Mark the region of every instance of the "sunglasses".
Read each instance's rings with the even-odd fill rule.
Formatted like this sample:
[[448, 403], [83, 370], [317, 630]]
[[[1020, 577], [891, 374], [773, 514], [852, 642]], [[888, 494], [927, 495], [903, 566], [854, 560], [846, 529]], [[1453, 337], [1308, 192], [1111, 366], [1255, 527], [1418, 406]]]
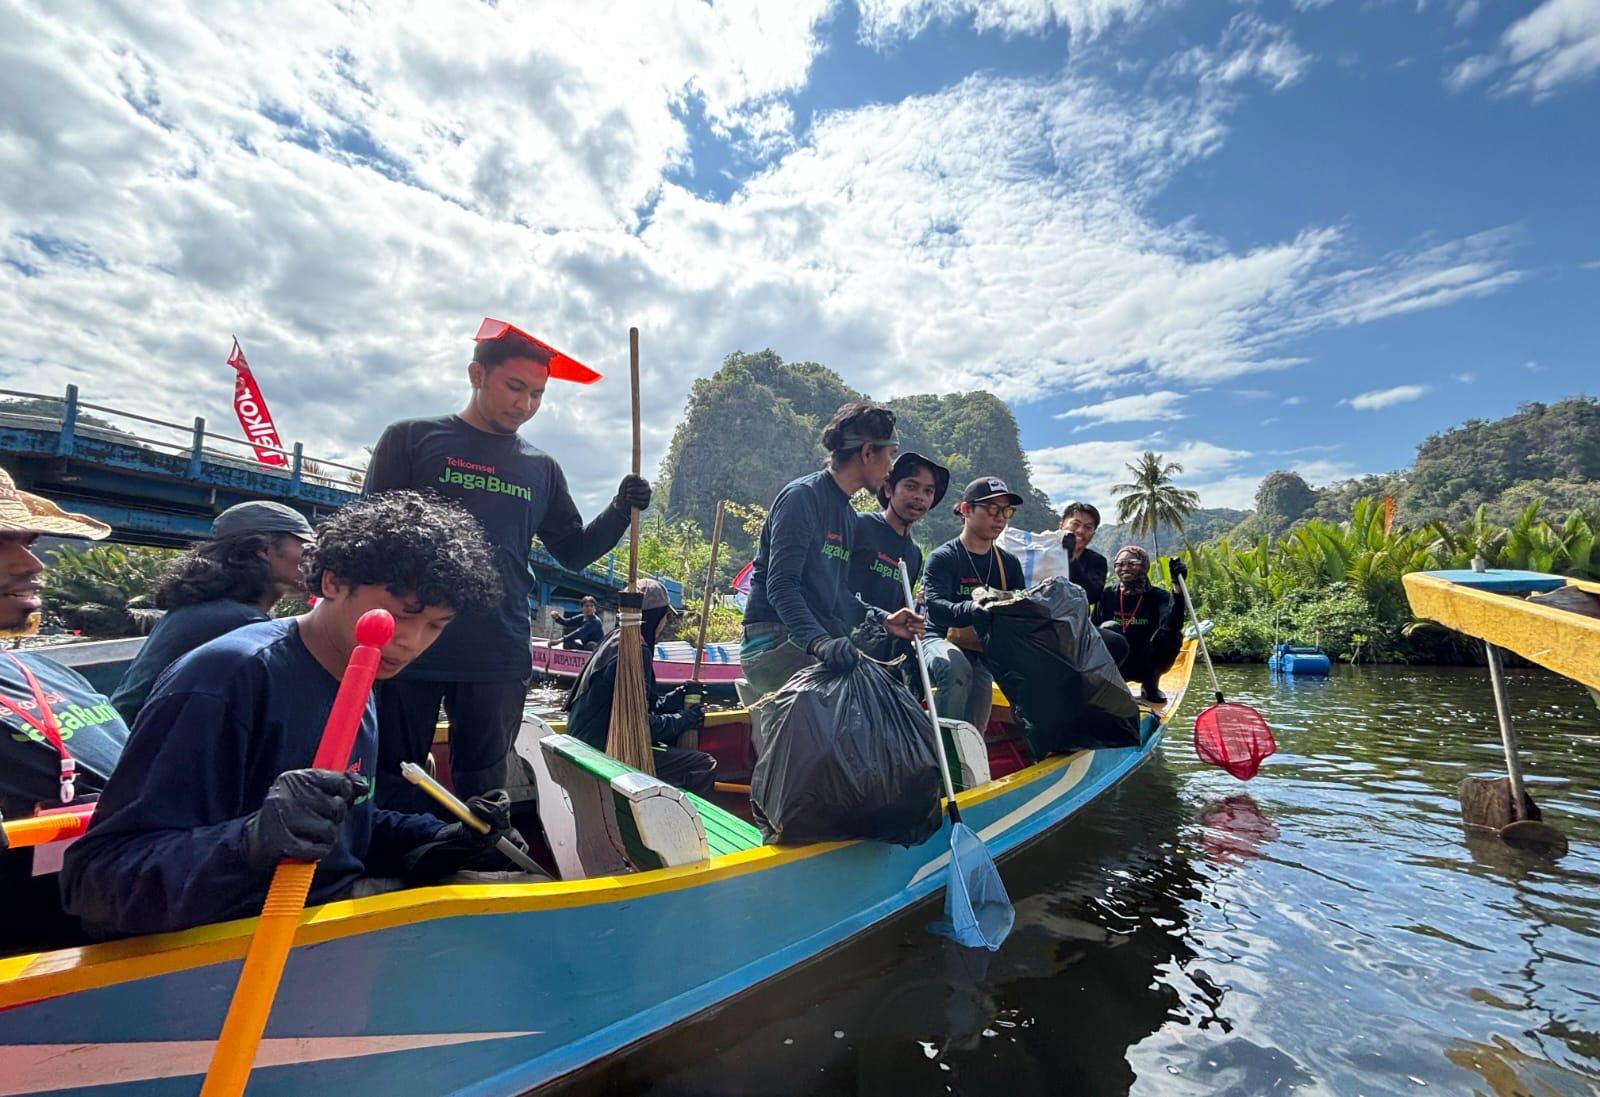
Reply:
[[1014, 515], [1016, 507], [989, 502], [967, 503], [969, 509], [982, 510], [992, 517], [1001, 518], [1009, 521]]

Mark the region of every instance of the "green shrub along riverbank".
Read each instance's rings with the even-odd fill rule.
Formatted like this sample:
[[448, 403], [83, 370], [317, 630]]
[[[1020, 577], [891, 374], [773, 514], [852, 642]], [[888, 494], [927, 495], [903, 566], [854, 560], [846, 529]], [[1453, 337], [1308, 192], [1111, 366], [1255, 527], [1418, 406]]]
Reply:
[[1400, 577], [1412, 571], [1471, 567], [1473, 555], [1482, 555], [1490, 567], [1527, 569], [1589, 579], [1600, 578], [1600, 548], [1591, 519], [1577, 509], [1561, 519], [1544, 519], [1539, 501], [1528, 505], [1509, 527], [1492, 523], [1483, 505], [1472, 518], [1454, 527], [1438, 521], [1410, 529], [1392, 521], [1393, 506], [1373, 497], [1356, 500], [1349, 520], [1309, 519], [1276, 538], [1264, 536], [1237, 547], [1225, 538], [1184, 552], [1198, 614], [1215, 622], [1208, 639], [1213, 657], [1229, 661], [1265, 661], [1275, 638], [1298, 644], [1318, 643], [1330, 657], [1349, 662], [1481, 663], [1481, 644], [1412, 616]]

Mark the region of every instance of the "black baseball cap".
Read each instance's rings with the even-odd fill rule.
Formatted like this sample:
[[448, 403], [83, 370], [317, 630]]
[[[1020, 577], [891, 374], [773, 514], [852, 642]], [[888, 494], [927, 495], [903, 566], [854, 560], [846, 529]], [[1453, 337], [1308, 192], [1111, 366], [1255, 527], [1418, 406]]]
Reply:
[[282, 503], [260, 500], [253, 500], [227, 508], [214, 519], [212, 530], [213, 540], [253, 533], [289, 533], [307, 542], [315, 539], [314, 531], [305, 517], [297, 511]]
[[1020, 506], [1024, 501], [1020, 495], [1011, 491], [1004, 481], [995, 477], [981, 477], [970, 482], [964, 491], [961, 502], [966, 503], [985, 502], [1003, 498], [1012, 506]]

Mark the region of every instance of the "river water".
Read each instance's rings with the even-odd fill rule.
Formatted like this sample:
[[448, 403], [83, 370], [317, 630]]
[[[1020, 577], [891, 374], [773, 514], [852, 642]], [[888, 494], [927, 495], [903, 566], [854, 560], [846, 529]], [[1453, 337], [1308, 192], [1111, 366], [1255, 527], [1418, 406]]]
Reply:
[[[994, 956], [959, 949], [923, 929], [938, 912], [928, 904], [836, 953], [569, 1085], [564, 1092], [668, 1095], [961, 1094], [1001, 1097], [1041, 1095], [1484, 1094], [1495, 1097], [1600, 1094], [1600, 713], [1585, 690], [1538, 671], [1511, 672], [1510, 683], [1532, 794], [1572, 847], [1556, 862], [1463, 832], [1454, 791], [1462, 776], [1503, 773], [1487, 672], [1462, 669], [1336, 668], [1332, 680], [1271, 680], [1263, 667], [1220, 668], [1227, 696], [1258, 707], [1278, 734], [1279, 751], [1247, 785], [1197, 763], [1188, 736], [1207, 695], [1197, 679], [1159, 757], [1049, 838], [1000, 866], [1019, 913], [1013, 935]], [[683, 926], [685, 953], [713, 945]]]

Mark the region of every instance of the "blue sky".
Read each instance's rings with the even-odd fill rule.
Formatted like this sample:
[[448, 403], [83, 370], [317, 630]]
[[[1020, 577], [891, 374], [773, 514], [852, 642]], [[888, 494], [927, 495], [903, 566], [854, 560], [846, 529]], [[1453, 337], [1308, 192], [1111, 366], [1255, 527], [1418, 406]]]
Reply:
[[483, 314], [515, 320], [608, 374], [597, 386], [557, 391], [526, 433], [561, 459], [582, 501], [597, 505], [624, 469], [626, 327], [643, 329], [648, 465], [659, 461], [691, 383], [739, 348], [821, 361], [873, 395], [989, 388], [1013, 406], [1039, 483], [1057, 499], [1103, 499], [1125, 463], [1147, 447], [1179, 460], [1207, 505], [1247, 506], [1261, 475], [1296, 467], [1314, 483], [1404, 466], [1429, 432], [1592, 389], [1599, 344], [1600, 5], [1593, 0], [1213, 3], [1196, 0], [894, 0], [620, 4], [600, 18], [588, 4], [382, 5], [373, 10], [234, 3], [0, 6], [0, 387], [56, 393], [73, 381], [94, 401], [224, 424], [229, 413], [228, 335], [238, 332], [284, 435], [325, 456], [356, 456], [389, 419], [451, 411], [464, 400], [467, 341]]

